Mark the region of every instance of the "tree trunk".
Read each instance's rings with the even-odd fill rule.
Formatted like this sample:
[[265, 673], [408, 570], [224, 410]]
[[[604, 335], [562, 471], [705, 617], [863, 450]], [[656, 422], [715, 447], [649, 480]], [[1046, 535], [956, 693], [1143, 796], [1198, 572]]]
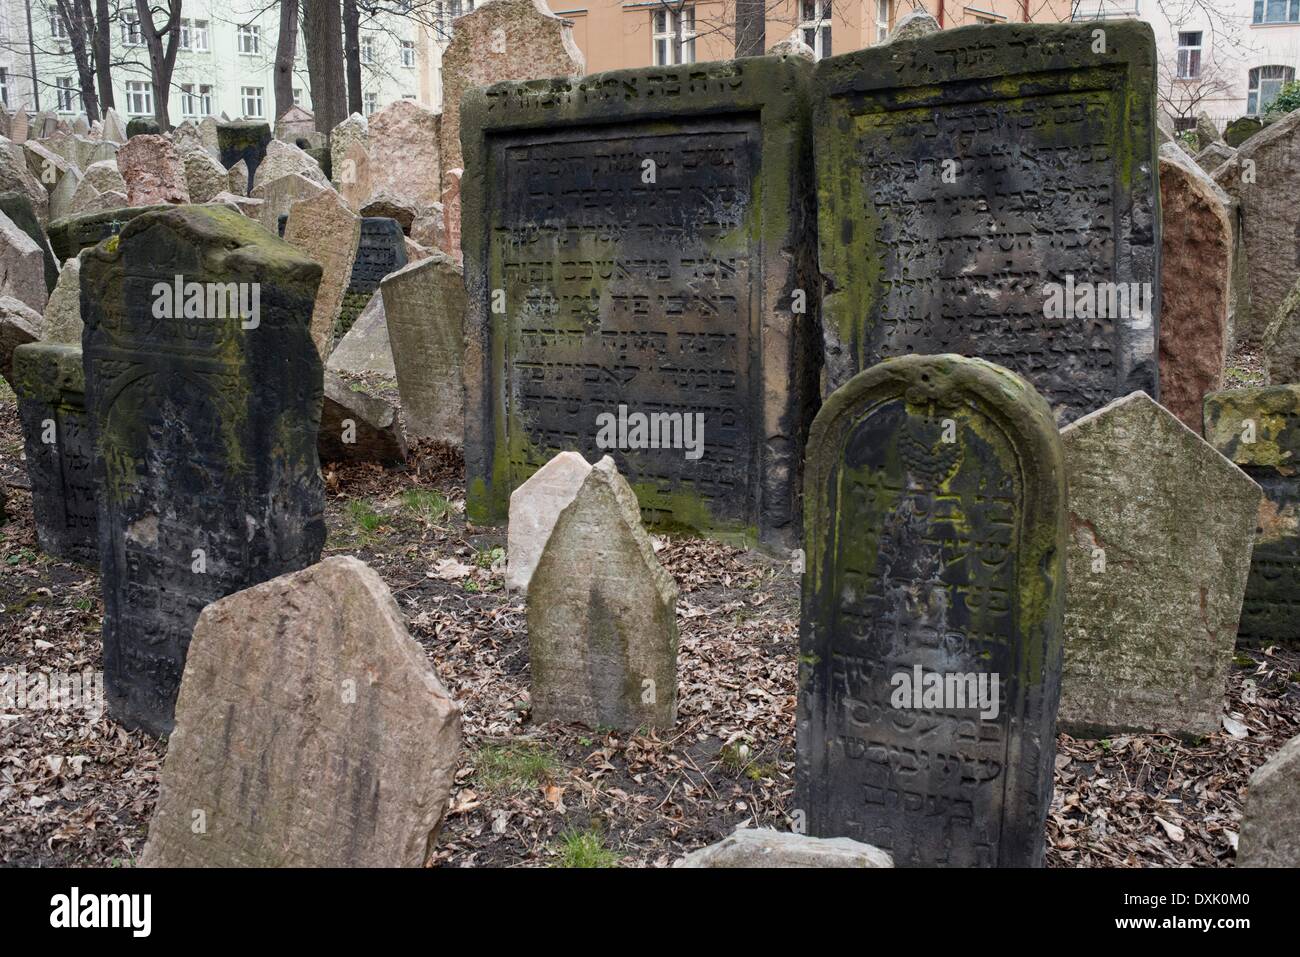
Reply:
[[[179, 24], [183, 0], [167, 0], [168, 18], [161, 31], [155, 26], [149, 6], [149, 0], [136, 0], [136, 7], [140, 22], [141, 35], [147, 49], [153, 86], [155, 119], [163, 133], [171, 129], [169, 114], [169, 99], [170, 87], [179, 45]], [[164, 45], [163, 36], [167, 39]]]
[[[35, 111], [40, 112], [40, 100], [36, 58], [36, 48], [33, 38], [34, 38], [31, 7], [31, 0], [26, 0], [25, 5], [28, 47], [28, 52], [31, 74], [31, 86]], [[19, 105], [25, 107], [25, 103]]]
[[735, 57], [760, 56], [765, 52], [765, 28], [766, 8], [764, 0], [735, 0]]
[[303, 32], [307, 50], [308, 70], [316, 130], [327, 133], [346, 117], [346, 96], [343, 71], [338, 68], [343, 59], [341, 19], [339, 0], [303, 0]]
[[115, 108], [115, 100], [113, 90], [111, 72], [111, 41], [113, 25], [108, 0], [95, 0], [94, 32], [92, 39], [95, 66], [98, 82], [100, 103], [103, 109]]
[[344, 32], [344, 48], [347, 84], [347, 108], [349, 113], [364, 113], [361, 70], [359, 38], [359, 17], [356, 0], [342, 0]]
[[87, 35], [89, 7], [86, 0], [57, 0], [56, 8], [72, 49], [82, 101], [89, 122], [99, 119], [99, 105], [94, 83], [94, 72], [87, 44]]
[[275, 118], [277, 120], [294, 105], [293, 98], [293, 73], [298, 27], [298, 0], [280, 0], [280, 21], [275, 60], [274, 80]]

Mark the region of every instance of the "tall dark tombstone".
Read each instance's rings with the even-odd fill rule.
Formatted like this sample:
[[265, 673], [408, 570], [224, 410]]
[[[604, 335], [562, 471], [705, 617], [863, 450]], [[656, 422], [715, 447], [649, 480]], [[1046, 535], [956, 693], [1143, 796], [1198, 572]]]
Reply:
[[[808, 87], [812, 65], [796, 57], [766, 57], [496, 85], [467, 92], [460, 113], [464, 157], [462, 243], [469, 306], [465, 362], [468, 513], [477, 522], [505, 521], [509, 494], [560, 451], [576, 451], [593, 461], [609, 453], [636, 492], [649, 524], [791, 545], [797, 537], [800, 449], [816, 398], [815, 287]], [[622, 412], [663, 422], [703, 420], [703, 447], [689, 459], [680, 447], [643, 444]], [[615, 419], [629, 423], [617, 446], [600, 437], [602, 425]]]
[[50, 343], [29, 343], [14, 350], [14, 389], [24, 436], [24, 451], [31, 488], [38, 540], [43, 551], [50, 556], [98, 566], [96, 490], [93, 471], [94, 460], [93, 431], [86, 412], [82, 350], [78, 346]]
[[[897, 866], [1037, 866], [1043, 859], [1044, 823], [1051, 797], [1062, 658], [1066, 497], [1060, 440], [1047, 404], [1024, 380], [989, 362], [947, 355], [890, 359], [856, 376], [830, 396], [814, 421], [807, 450], [804, 514], [807, 563], [803, 583], [795, 804], [813, 837], [848, 837], [889, 851]], [[929, 697], [930, 684], [938, 678], [953, 685], [953, 696]], [[977, 695], [982, 674], [988, 707], [970, 707]]]
[[95, 426], [99, 545], [105, 612], [103, 633], [105, 686], [110, 712], [125, 724], [157, 734], [169, 732], [189, 639], [200, 610], [218, 598], [317, 561], [324, 542], [323, 495], [316, 450], [322, 395], [322, 365], [310, 336], [310, 320], [321, 268], [298, 250], [232, 210], [214, 206], [177, 206], [139, 216], [83, 257], [81, 302], [87, 409]]
[[217, 127], [217, 145], [221, 164], [229, 171], [242, 160], [246, 163], [248, 174], [247, 192], [251, 194], [256, 170], [265, 156], [272, 137], [271, 126], [265, 122], [247, 121], [220, 122]]
[[815, 71], [815, 144], [818, 175], [820, 264], [827, 290], [822, 312], [825, 353], [824, 394], [887, 356], [947, 353], [984, 357], [1023, 375], [1045, 396], [1060, 426], [1136, 389], [1157, 396], [1159, 218], [1155, 132], [1155, 46], [1151, 27], [1142, 21], [973, 26], [943, 31], [822, 60]]
[[379, 287], [382, 280], [390, 274], [404, 267], [408, 262], [405, 237], [398, 222], [390, 217], [363, 217], [357, 251], [348, 285], [345, 291], [332, 339], [336, 343], [345, 336]]
[[108, 238], [119, 234], [126, 223], [137, 216], [150, 211], [169, 208], [166, 204], [139, 207], [127, 207], [59, 218], [50, 224], [49, 235], [50, 244], [59, 264], [75, 257], [84, 249], [94, 246]]

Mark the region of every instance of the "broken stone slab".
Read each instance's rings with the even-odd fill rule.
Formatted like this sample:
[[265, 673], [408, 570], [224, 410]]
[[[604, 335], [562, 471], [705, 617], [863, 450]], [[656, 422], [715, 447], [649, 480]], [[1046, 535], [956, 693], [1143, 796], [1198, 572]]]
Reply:
[[418, 208], [393, 196], [389, 193], [383, 192], [372, 198], [360, 211], [363, 217], [387, 217], [396, 220], [404, 233], [409, 236], [414, 222], [418, 214]]
[[1236, 154], [1236, 150], [1222, 143], [1212, 143], [1196, 153], [1194, 157], [1196, 164], [1203, 170], [1211, 174]]
[[741, 828], [721, 841], [691, 853], [674, 863], [673, 868], [891, 868], [895, 865], [889, 854], [875, 847], [847, 838], [818, 838], [768, 829]]
[[83, 327], [80, 310], [80, 256], [75, 256], [66, 262], [44, 311], [46, 331], [45, 338], [52, 342], [73, 344], [80, 346]]
[[290, 143], [273, 140], [267, 146], [265, 154], [254, 173], [251, 195], [256, 193], [258, 187], [286, 175], [297, 174], [327, 188], [330, 184], [317, 162], [300, 148]]
[[321, 462], [356, 461], [391, 463], [405, 461], [406, 445], [395, 405], [381, 398], [353, 389], [350, 382], [327, 370], [324, 377], [324, 398], [318, 444]]
[[42, 250], [45, 283], [48, 290], [52, 290], [57, 282], [59, 274], [58, 262], [49, 243], [48, 236], [39, 219], [34, 208], [25, 193], [15, 190], [0, 192], [0, 212], [7, 216], [20, 229]]
[[1195, 132], [1199, 147], [1202, 151], [1214, 144], [1222, 144], [1223, 140], [1213, 120], [1206, 111], [1202, 110], [1196, 116]]
[[510, 500], [505, 585], [508, 590], [526, 592], [531, 578], [560, 513], [570, 504], [585, 481], [592, 467], [581, 455], [570, 450], [558, 454], [512, 492]]
[[[342, 555], [235, 593], [205, 607], [196, 624], [177, 706], [177, 725], [168, 743], [158, 801], [140, 863], [147, 867], [420, 867], [428, 865], [448, 803], [461, 745], [461, 711], [404, 625], [402, 615], [382, 578], [357, 558]], [[195, 829], [196, 812], [203, 815], [204, 829]]]
[[1270, 382], [1277, 384], [1300, 382], [1300, 276], [1279, 306], [1260, 337], [1268, 375]]
[[263, 227], [277, 235], [281, 234], [280, 223], [281, 217], [287, 216], [293, 205], [301, 201], [314, 197], [327, 188], [297, 173], [293, 173], [259, 185], [253, 192], [251, 198], [263, 201], [257, 212], [257, 220]]
[[1080, 419], [1062, 431], [1069, 496], [1065, 654], [1059, 720], [1064, 728], [1089, 737], [1119, 732], [1162, 732], [1190, 739], [1216, 732], [1240, 619], [1262, 491], [1250, 477], [1146, 394], [1138, 391]]
[[317, 293], [311, 327], [312, 337], [322, 358], [328, 357], [333, 349], [335, 328], [354, 266], [361, 235], [361, 218], [347, 206], [337, 192], [328, 188], [289, 207], [284, 234], [285, 241], [303, 250], [322, 267], [322, 281]]
[[628, 731], [644, 728], [670, 729], [676, 721], [678, 634], [675, 613], [678, 589], [670, 574], [661, 566], [642, 524], [636, 496], [607, 455], [591, 469], [576, 495], [557, 520], [529, 584], [527, 607], [533, 721], [573, 722]]
[[19, 346], [39, 341], [44, 338], [45, 327], [42, 315], [33, 310], [20, 300], [6, 296], [0, 296], [0, 372], [12, 388], [14, 382], [13, 363], [14, 352]]
[[43, 250], [4, 213], [0, 211], [0, 297], [11, 297], [21, 301], [37, 312], [43, 311], [48, 299], [48, 290], [45, 277], [45, 260]]
[[1266, 762], [1250, 777], [1243, 809], [1236, 861], [1238, 867], [1300, 868], [1300, 734], [1289, 740]]
[[191, 202], [185, 179], [185, 167], [178, 152], [164, 136], [142, 134], [131, 136], [118, 152], [117, 160], [119, 169], [126, 184], [128, 205], [137, 206], [156, 204], [183, 204]]
[[327, 362], [327, 369], [339, 373], [371, 373], [380, 375], [395, 381], [396, 374], [389, 337], [382, 292], [375, 291], [351, 328], [332, 352]]

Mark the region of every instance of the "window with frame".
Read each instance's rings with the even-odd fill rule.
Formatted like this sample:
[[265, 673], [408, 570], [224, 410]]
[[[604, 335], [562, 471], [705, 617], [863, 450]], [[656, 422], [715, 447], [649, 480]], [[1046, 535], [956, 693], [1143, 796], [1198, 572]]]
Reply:
[[179, 44], [181, 49], [189, 50], [195, 52], [207, 52], [209, 48], [209, 23], [205, 20], [193, 20], [186, 18], [181, 20]]
[[1177, 67], [1177, 75], [1179, 79], [1197, 79], [1201, 74], [1202, 38], [1202, 32], [1178, 32]]
[[375, 113], [377, 109], [377, 94], [373, 92], [363, 94], [363, 109], [366, 116], [369, 116]]
[[303, 92], [302, 88], [292, 88], [292, 98], [294, 106], [302, 106], [302, 98]]
[[401, 62], [403, 67], [415, 67], [415, 45], [413, 41], [401, 41]]
[[1253, 24], [1290, 23], [1300, 22], [1300, 0], [1254, 0], [1253, 9]]
[[369, 36], [364, 36], [360, 38], [360, 62], [364, 64], [373, 64], [374, 60], [374, 44], [373, 37]]
[[800, 29], [804, 43], [813, 49], [818, 60], [831, 54], [831, 26], [832, 0], [800, 0], [801, 19]]
[[264, 114], [264, 88], [245, 86], [241, 88], [241, 110], [244, 117], [249, 118], [262, 118]]
[[56, 80], [56, 108], [59, 113], [74, 113], [80, 111], [80, 94], [72, 77], [61, 77]]
[[67, 40], [69, 35], [57, 4], [50, 4], [48, 7], [49, 22], [51, 37], [57, 40]]
[[892, 12], [892, 0], [877, 0], [876, 7], [876, 37], [877, 43], [883, 43], [888, 37]]
[[120, 31], [122, 43], [128, 46], [138, 45], [142, 42], [138, 15], [131, 13], [121, 13]]
[[238, 25], [237, 36], [238, 52], [242, 54], [260, 54], [260, 26], [251, 24]]
[[130, 80], [125, 83], [127, 99], [127, 111], [129, 115], [144, 116], [153, 114], [153, 91], [151, 82]]
[[1295, 80], [1295, 68], [1282, 65], [1269, 65], [1251, 69], [1248, 74], [1247, 115], [1261, 115], [1277, 97], [1283, 87]]
[[182, 84], [182, 114], [187, 117], [204, 117], [212, 115], [212, 86], [205, 84]]
[[[693, 6], [686, 6], [679, 11], [660, 9], [651, 13], [652, 23], [654, 65], [661, 66], [695, 62], [695, 12]], [[680, 25], [681, 41], [679, 55], [674, 46]]]

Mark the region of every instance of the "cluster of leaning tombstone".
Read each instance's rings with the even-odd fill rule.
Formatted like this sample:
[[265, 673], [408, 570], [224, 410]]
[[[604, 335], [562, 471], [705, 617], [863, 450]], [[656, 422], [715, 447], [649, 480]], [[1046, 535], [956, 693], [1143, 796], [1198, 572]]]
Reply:
[[[793, 554], [803, 573], [795, 786], [789, 834], [742, 832], [686, 862], [1030, 867], [1042, 862], [1058, 725], [1087, 734], [1155, 730], [1191, 738], [1217, 732], [1235, 643], [1295, 641], [1297, 385], [1219, 392], [1234, 318], [1269, 308], [1277, 277], [1265, 255], [1258, 282], [1249, 269], [1251, 245], [1278, 228], [1252, 177], [1232, 212], [1179, 155], [1156, 148], [1153, 37], [1143, 24], [982, 27], [927, 34], [813, 64], [793, 55], [494, 86], [468, 92], [461, 106], [464, 316], [441, 301], [425, 303], [426, 331], [399, 378], [404, 405], [443, 394], [462, 425], [470, 518], [508, 522], [508, 586], [526, 592], [533, 718], [634, 730], [676, 722], [676, 585], [657, 559], [644, 523], [755, 542]], [[231, 208], [183, 205], [143, 213], [81, 255], [82, 349], [18, 348], [18, 392], [37, 513], [93, 530], [105, 599], [104, 668], [110, 712], [125, 725], [170, 735], [162, 791], [142, 859], [145, 864], [425, 864], [429, 860], [457, 767], [461, 718], [377, 574], [352, 557], [319, 558], [326, 537], [319, 465], [323, 371], [312, 322], [322, 265]], [[1252, 778], [1238, 860], [1297, 864], [1295, 739]], [[204, 290], [258, 289], [258, 314], [208, 312]], [[1267, 332], [1271, 368], [1299, 336], [1283, 300]], [[1266, 129], [1254, 155], [1300, 155], [1294, 121]], [[68, 380], [84, 380], [82, 433], [68, 427]], [[1197, 295], [1166, 295], [1169, 268], [1199, 275]], [[94, 521], [68, 505], [79, 481]], [[1264, 183], [1297, 170], [1260, 162]]]

